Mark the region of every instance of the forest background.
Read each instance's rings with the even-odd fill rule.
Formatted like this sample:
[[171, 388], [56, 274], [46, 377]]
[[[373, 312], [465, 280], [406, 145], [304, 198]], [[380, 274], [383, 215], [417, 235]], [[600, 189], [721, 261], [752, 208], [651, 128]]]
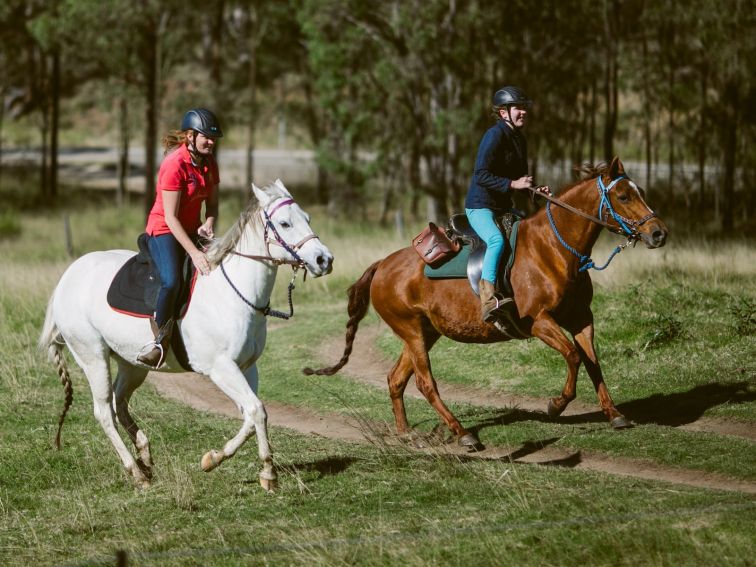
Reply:
[[[99, 146], [117, 147], [115, 199], [120, 203], [138, 189], [146, 209], [152, 205], [162, 132], [175, 127], [186, 109], [203, 105], [216, 111], [227, 134], [220, 149], [243, 149], [245, 188], [255, 176], [255, 150], [268, 147], [312, 149], [317, 170], [309, 186], [311, 200], [328, 206], [334, 214], [364, 210], [371, 204], [383, 224], [397, 212], [438, 219], [461, 209], [480, 137], [491, 122], [490, 95], [506, 83], [521, 86], [537, 102], [528, 131], [531, 171], [541, 183], [567, 182], [573, 165], [609, 159], [615, 155], [638, 164], [632, 174], [648, 191], [651, 204], [696, 230], [731, 235], [752, 234], [756, 153], [751, 150], [756, 132], [755, 12], [753, 0], [510, 0], [492, 3], [473, 0], [217, 0], [212, 2], [192, 0], [2, 0], [0, 12], [0, 192], [12, 190], [13, 151], [34, 148], [38, 157], [34, 162], [36, 195], [18, 195], [0, 214], [11, 215], [10, 207], [40, 206], [67, 199], [58, 182], [60, 148]], [[130, 149], [144, 147], [144, 187], [127, 187]]]

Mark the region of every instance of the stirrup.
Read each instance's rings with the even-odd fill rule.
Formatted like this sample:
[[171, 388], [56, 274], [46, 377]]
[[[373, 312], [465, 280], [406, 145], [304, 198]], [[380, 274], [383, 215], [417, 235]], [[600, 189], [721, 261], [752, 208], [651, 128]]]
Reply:
[[515, 305], [514, 299], [510, 297], [504, 297], [500, 298], [495, 295], [493, 296], [496, 301], [496, 306], [485, 316], [484, 321], [490, 323], [495, 321], [502, 317], [505, 317], [513, 321], [512, 313], [512, 309]]
[[[153, 368], [158, 369], [165, 361], [165, 350], [160, 342], [155, 341], [147, 344], [141, 349], [137, 357], [137, 361]], [[159, 350], [160, 354], [157, 363], [153, 364], [149, 361], [144, 359], [156, 349]], [[150, 350], [145, 352], [148, 347]]]

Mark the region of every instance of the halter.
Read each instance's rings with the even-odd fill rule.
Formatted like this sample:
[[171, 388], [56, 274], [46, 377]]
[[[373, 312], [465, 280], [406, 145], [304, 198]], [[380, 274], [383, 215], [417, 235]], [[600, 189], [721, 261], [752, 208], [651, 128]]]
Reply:
[[[231, 281], [225, 270], [223, 263], [220, 264], [222, 273], [239, 298], [250, 307], [266, 316], [271, 316], [287, 320], [293, 316], [293, 308], [292, 293], [295, 287], [294, 282], [299, 268], [306, 268], [306, 264], [297, 252], [307, 242], [318, 237], [314, 232], [293, 245], [288, 244], [280, 235], [271, 220], [276, 211], [284, 206], [294, 204], [294, 200], [290, 198], [285, 198], [268, 212], [265, 207], [261, 209], [264, 222], [264, 241], [268, 256], [242, 254], [234, 250], [230, 252], [241, 257], [263, 262], [268, 261], [276, 265], [291, 264], [293, 271], [293, 276], [289, 284], [288, 291], [289, 314], [271, 309], [269, 303], [264, 307], [260, 307], [247, 300]], [[270, 244], [282, 246], [295, 260], [276, 258], [270, 255]], [[273, 233], [274, 239], [270, 238], [269, 233]], [[306, 278], [306, 272], [302, 279]]]
[[[638, 228], [657, 215], [649, 209], [649, 214], [636, 221], [626, 218], [615, 211], [608, 196], [609, 191], [622, 179], [628, 179], [624, 174], [612, 180], [607, 187], [599, 174], [597, 181], [597, 187], [600, 198], [597, 216], [592, 217], [553, 198], [540, 194], [548, 199], [546, 206], [546, 214], [552, 229], [560, 243], [570, 252], [579, 259], [580, 265], [578, 271], [583, 272], [592, 268], [600, 271], [607, 267], [615, 256], [629, 245], [637, 242], [640, 238]], [[553, 202], [590, 220], [607, 228], [613, 232], [627, 236], [627, 240], [624, 244], [617, 246], [603, 266], [596, 266], [590, 257], [582, 254], [565, 242], [557, 228], [552, 215], [550, 206]], [[606, 222], [605, 215], [612, 217], [619, 226], [615, 227]]]

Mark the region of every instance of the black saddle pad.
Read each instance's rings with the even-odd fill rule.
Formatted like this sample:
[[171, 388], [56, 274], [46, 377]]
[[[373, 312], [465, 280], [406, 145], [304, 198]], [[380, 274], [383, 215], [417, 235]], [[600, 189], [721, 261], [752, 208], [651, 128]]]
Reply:
[[[126, 314], [142, 317], [153, 315], [161, 285], [157, 271], [153, 268], [146, 242], [148, 238], [146, 234], [141, 234], [138, 239], [139, 253], [128, 260], [116, 274], [107, 293], [107, 302], [113, 309]], [[194, 270], [191, 261], [187, 256], [182, 272], [182, 284], [173, 318], [178, 319], [183, 312], [189, 297]]]

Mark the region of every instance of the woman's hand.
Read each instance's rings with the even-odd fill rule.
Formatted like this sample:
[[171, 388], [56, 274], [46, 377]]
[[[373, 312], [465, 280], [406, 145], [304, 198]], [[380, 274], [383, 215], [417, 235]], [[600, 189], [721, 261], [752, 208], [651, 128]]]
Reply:
[[510, 181], [510, 188], [516, 190], [522, 190], [527, 189], [531, 187], [533, 183], [533, 176], [524, 176], [518, 179]]
[[195, 267], [202, 275], [208, 275], [210, 272], [210, 265], [208, 260], [205, 254], [199, 250], [196, 250], [192, 252], [191, 251], [190, 256]]
[[213, 222], [206, 220], [205, 223], [198, 228], [197, 233], [199, 236], [205, 239], [210, 240], [214, 237]]

